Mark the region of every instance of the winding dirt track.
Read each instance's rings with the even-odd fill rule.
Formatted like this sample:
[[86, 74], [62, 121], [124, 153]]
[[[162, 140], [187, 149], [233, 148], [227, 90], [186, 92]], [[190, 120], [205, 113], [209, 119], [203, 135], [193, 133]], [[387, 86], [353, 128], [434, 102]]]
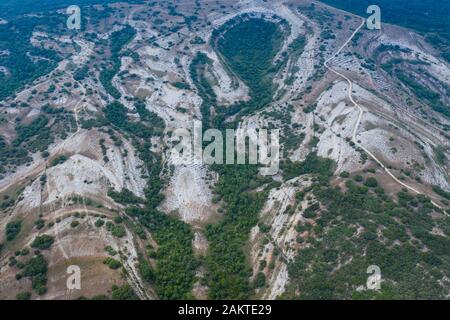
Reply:
[[[353, 85], [352, 81], [348, 77], [336, 70], [329, 66], [329, 64], [334, 58], [338, 56], [341, 52], [361, 29], [364, 25], [366, 21], [363, 17], [361, 23], [359, 26], [352, 34], [347, 40], [331, 57], [326, 60], [324, 64], [326, 68], [335, 74], [342, 78], [346, 80], [348, 84], [347, 94], [349, 99], [354, 106], [359, 110], [359, 114], [353, 130], [352, 136], [352, 140], [354, 144], [360, 148], [370, 156], [373, 160], [377, 162], [390, 177], [396, 182], [402, 186], [412, 191], [417, 194], [427, 195], [420, 191], [408, 185], [401, 181], [383, 164], [381, 160], [377, 158], [374, 154], [358, 142], [356, 137], [363, 113], [364, 112], [362, 108], [354, 99], [352, 95]], [[436, 207], [442, 210], [443, 208], [431, 199], [431, 203]]]

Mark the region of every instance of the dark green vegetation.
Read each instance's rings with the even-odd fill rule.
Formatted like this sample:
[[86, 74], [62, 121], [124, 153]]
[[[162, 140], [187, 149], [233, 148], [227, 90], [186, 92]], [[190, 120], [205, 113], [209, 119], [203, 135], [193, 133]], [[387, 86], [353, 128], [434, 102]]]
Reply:
[[154, 283], [156, 277], [154, 271], [148, 262], [142, 257], [139, 258], [138, 269], [141, 276], [146, 282], [150, 283]]
[[[18, 123], [15, 129], [17, 134], [15, 139], [9, 144], [0, 136], [0, 174], [6, 171], [7, 168], [12, 169], [17, 166], [27, 163], [31, 161], [30, 153], [40, 152], [45, 153], [49, 145], [55, 141], [55, 137], [59, 137], [64, 140], [68, 133], [74, 131], [76, 126], [73, 116], [70, 112], [51, 113], [41, 114], [30, 123], [26, 124]], [[43, 110], [50, 110], [47, 108], [43, 107]], [[63, 160], [62, 155], [59, 160]]]
[[51, 236], [45, 234], [41, 236], [37, 236], [34, 240], [31, 245], [32, 248], [40, 249], [42, 250], [49, 249], [53, 243], [54, 242], [54, 238]]
[[232, 20], [228, 22], [218, 30], [213, 33], [220, 33], [226, 31], [217, 40], [217, 48], [225, 61], [233, 71], [249, 87], [252, 102], [249, 112], [259, 108], [271, 102], [274, 91], [273, 81], [271, 77], [278, 69], [273, 60], [281, 48], [283, 39], [283, 35], [278, 25], [274, 23], [261, 19], [251, 19], [244, 21], [236, 21]]
[[417, 97], [428, 104], [432, 109], [450, 118], [450, 106], [445, 105], [441, 100], [441, 98], [439, 94], [431, 90], [419, 83], [411, 77], [402, 72], [397, 72], [397, 76], [399, 80], [403, 82], [407, 86], [408, 86]]
[[63, 163], [67, 160], [67, 156], [63, 155], [62, 155], [55, 157], [50, 163], [50, 165], [51, 167], [56, 166]]
[[6, 239], [7, 241], [11, 241], [16, 238], [16, 236], [20, 233], [21, 229], [21, 221], [16, 221], [14, 222], [9, 222], [6, 226]]
[[13, 144], [17, 146], [37, 135], [40, 131], [44, 129], [47, 124], [48, 124], [49, 120], [46, 116], [42, 115], [33, 120], [29, 125], [18, 125], [16, 128], [17, 136]]
[[[140, 116], [140, 122], [129, 122], [127, 114], [127, 109], [116, 100], [105, 108], [106, 119], [98, 120], [98, 126], [103, 126], [108, 124], [125, 133], [133, 136], [132, 142], [138, 153], [139, 158], [143, 161], [148, 177], [148, 184], [144, 191], [145, 195], [145, 202], [148, 207], [156, 208], [163, 199], [160, 191], [163, 185], [159, 176], [161, 169], [160, 156], [154, 153], [150, 149], [151, 147], [150, 136], [160, 136], [164, 130], [164, 121], [155, 114], [145, 109], [145, 105], [141, 102], [136, 102], [135, 106], [137, 111]], [[123, 194], [109, 193], [120, 201], [124, 201]], [[138, 199], [134, 198], [133, 202]]]
[[[388, 73], [394, 78], [397, 79], [415, 95], [420, 101], [429, 106], [435, 111], [444, 115], [445, 116], [450, 117], [450, 107], [446, 105], [441, 95], [435, 88], [429, 87], [420, 82], [420, 79], [433, 78], [431, 75], [426, 72], [422, 66], [425, 66], [429, 63], [419, 60], [409, 60], [402, 57], [402, 54], [413, 54], [410, 49], [401, 47], [397, 45], [387, 45], [383, 44], [378, 46], [374, 53], [374, 59], [382, 55], [389, 57], [391, 57], [381, 65], [381, 68]], [[414, 70], [414, 72], [405, 72], [405, 70]], [[422, 111], [426, 116], [426, 111]], [[421, 76], [419, 78], [417, 74]]]
[[111, 297], [105, 294], [99, 294], [91, 297], [90, 299], [83, 296], [81, 296], [76, 300], [132, 300], [139, 300], [139, 298], [134, 291], [132, 287], [128, 284], [121, 285], [123, 286], [113, 285], [111, 288]]
[[[194, 58], [190, 68], [191, 76], [203, 101], [201, 108], [203, 119], [203, 128], [214, 127], [223, 129], [236, 123], [224, 125], [228, 116], [236, 114], [243, 115], [261, 108], [271, 102], [275, 89], [271, 78], [286, 61], [273, 61], [281, 46], [284, 34], [279, 25], [262, 19], [256, 19], [243, 15], [232, 20], [213, 32], [212, 44], [221, 55], [230, 72], [239, 77], [250, 88], [251, 101], [241, 102], [229, 107], [218, 106], [214, 92], [205, 76], [212, 64], [205, 54], [200, 53]], [[253, 290], [248, 280], [252, 272], [246, 261], [246, 255], [243, 249], [248, 240], [250, 230], [258, 221], [257, 217], [267, 197], [267, 189], [261, 192], [254, 192], [254, 189], [272, 181], [258, 176], [258, 167], [251, 165], [228, 166], [224, 165], [215, 165], [211, 168], [221, 175], [215, 189], [216, 197], [221, 202], [224, 218], [219, 223], [207, 226], [205, 232], [210, 246], [205, 263], [207, 269], [206, 280], [209, 289], [209, 296], [213, 299], [243, 299], [251, 296]], [[215, 111], [216, 117], [211, 117], [213, 107]], [[260, 278], [257, 284], [262, 284]]]
[[[242, 101], [226, 107], [217, 105], [217, 98], [207, 78], [207, 74], [211, 72], [212, 65], [210, 59], [204, 54], [200, 52], [195, 56], [190, 66], [190, 75], [202, 100], [201, 110], [204, 130], [209, 127], [222, 128], [226, 127], [234, 128], [241, 116], [248, 114], [269, 104], [276, 89], [272, 81], [273, 77], [287, 61], [286, 53], [281, 60], [273, 61], [280, 49], [286, 32], [286, 22], [282, 19], [278, 24], [257, 18], [252, 18], [245, 14], [229, 21], [218, 29], [214, 30], [211, 40], [213, 46], [219, 54], [232, 76], [240, 78], [250, 89], [251, 100], [246, 102]], [[304, 38], [298, 38], [288, 50], [292, 52], [301, 52], [304, 42]], [[225, 124], [226, 118], [238, 114], [233, 122]], [[210, 115], [214, 109], [214, 118]]]
[[259, 212], [262, 208], [267, 198], [267, 191], [256, 193], [250, 192], [264, 183], [265, 179], [258, 177], [256, 166], [217, 166], [213, 169], [221, 175], [214, 191], [224, 200], [225, 215], [222, 221], [217, 224], [206, 226], [206, 236], [209, 242], [209, 250], [206, 259], [206, 264], [208, 272], [206, 278], [210, 290], [209, 294], [211, 299], [244, 299], [249, 297], [251, 292], [248, 280], [251, 275], [251, 269], [247, 264], [243, 247], [248, 240], [251, 228], [257, 224]]
[[110, 38], [111, 62], [109, 66], [101, 71], [100, 76], [100, 80], [105, 90], [114, 98], [118, 100], [121, 96], [120, 92], [112, 85], [111, 81], [120, 69], [121, 64], [120, 57], [121, 57], [120, 53], [123, 47], [133, 39], [136, 33], [133, 27], [127, 25], [122, 29], [113, 33]]
[[[26, 17], [15, 19], [6, 24], [0, 24], [0, 52], [5, 52], [0, 55], [0, 65], [6, 67], [8, 71], [8, 73], [0, 72], [0, 101], [24, 86], [26, 84], [46, 74], [56, 67], [61, 58], [55, 52], [41, 48], [35, 47], [30, 43], [30, 37], [37, 26], [42, 26], [46, 27], [51, 26], [54, 28], [62, 22], [58, 17], [52, 16], [44, 18]], [[37, 58], [37, 61], [33, 61], [32, 57]]]
[[[138, 218], [139, 223], [151, 232], [154, 239], [158, 244], [158, 249], [156, 253], [156, 269], [152, 270], [149, 264], [146, 264], [145, 275], [153, 274], [154, 276], [145, 278], [150, 282], [154, 283], [159, 297], [163, 299], [184, 299], [192, 298], [191, 292], [195, 279], [195, 273], [198, 263], [195, 258], [192, 247], [193, 232], [187, 224], [175, 218], [160, 212], [157, 208], [164, 198], [160, 191], [164, 185], [160, 175], [162, 169], [160, 156], [152, 152], [150, 137], [155, 136], [160, 136], [164, 130], [164, 121], [155, 114], [147, 110], [143, 102], [136, 101], [135, 106], [141, 122], [131, 122], [128, 117], [128, 110], [116, 100], [104, 109], [105, 117], [92, 123], [97, 126], [109, 126], [131, 137], [133, 145], [137, 151], [138, 156], [144, 163], [143, 173], [147, 176], [147, 186], [144, 190], [145, 200], [132, 195], [125, 189], [120, 192], [110, 190], [108, 195], [120, 203], [128, 205], [126, 212], [130, 216]], [[112, 232], [121, 226], [106, 223]], [[141, 229], [140, 233], [145, 237], [145, 233]], [[99, 221], [98, 226], [103, 225]]]
[[[198, 52], [194, 58], [190, 66], [190, 74], [192, 79], [195, 84], [198, 91], [198, 95], [202, 98], [202, 103], [200, 108], [202, 115], [203, 125], [209, 127], [211, 126], [211, 110], [215, 107], [217, 103], [216, 99], [216, 95], [214, 91], [206, 78], [205, 74], [208, 67], [210, 67], [211, 63], [210, 59], [203, 52]], [[216, 123], [221, 121], [219, 119]]]
[[[305, 36], [300, 36], [293, 40], [293, 42], [289, 45], [288, 49], [287, 56], [291, 57], [291, 61], [297, 61], [303, 52], [306, 44], [306, 40]], [[292, 85], [296, 78], [298, 73], [299, 69], [300, 68], [295, 65], [293, 66], [291, 65], [288, 72], [290, 73], [289, 77], [285, 79], [285, 84], [288, 85]]]
[[[30, 6], [3, 1], [0, 7], [6, 6], [5, 10], [0, 10], [2, 17], [7, 17], [8, 23], [0, 25], [0, 66], [5, 67], [0, 73], [0, 100], [7, 98], [28, 84], [53, 70], [59, 61], [70, 53], [59, 53], [55, 51], [44, 48], [45, 41], [31, 42], [32, 32], [37, 31], [47, 33], [51, 39], [55, 33], [59, 36], [70, 34], [66, 26], [67, 16], [63, 13], [52, 12], [51, 9], [62, 8], [58, 5], [66, 5], [68, 1], [61, 1], [53, 3], [46, 1], [37, 5], [34, 1]], [[75, 119], [70, 112], [65, 112], [62, 108], [57, 109], [45, 104], [42, 108], [43, 113], [31, 123], [22, 124], [19, 117], [16, 124], [17, 137], [10, 145], [0, 136], [0, 176], [9, 170], [13, 170], [17, 166], [28, 163], [32, 160], [29, 153], [42, 152], [44, 156], [49, 145], [54, 142], [56, 135], [63, 139], [76, 127]], [[45, 12], [45, 16], [15, 16], [23, 10], [37, 10], [33, 12]], [[12, 102], [8, 107], [29, 107], [28, 102]], [[67, 91], [74, 84], [67, 82], [61, 91]], [[48, 94], [55, 91], [56, 87], [53, 83], [45, 94]], [[38, 91], [33, 90], [30, 98]], [[120, 44], [120, 39], [115, 42]]]
[[124, 237], [126, 234], [125, 228], [122, 225], [118, 224], [114, 224], [113, 222], [109, 221], [108, 221], [105, 226], [108, 231], [110, 231], [113, 236], [120, 238]]
[[443, 198], [449, 201], [450, 201], [450, 192], [447, 192], [438, 186], [433, 186], [432, 188], [434, 192], [438, 194]]
[[[53, 70], [61, 59], [66, 55], [44, 48], [43, 41], [32, 44], [31, 37], [34, 30], [49, 34], [50, 39], [55, 32], [60, 36], [68, 33], [66, 26], [66, 16], [55, 12], [47, 12], [44, 17], [32, 16], [15, 16], [11, 13], [16, 9], [25, 8], [22, 4], [12, 4], [8, 1], [7, 9], [1, 11], [1, 17], [7, 16], [8, 23], [0, 24], [0, 66], [5, 67], [5, 72], [0, 71], [0, 100], [7, 98], [28, 84]], [[34, 153], [38, 151], [44, 152], [50, 144], [54, 142], [55, 136], [65, 137], [67, 133], [72, 131], [75, 123], [71, 114], [60, 109], [55, 109], [47, 105], [42, 107], [43, 113], [31, 123], [23, 124], [18, 117], [16, 126], [17, 136], [10, 145], [0, 136], [0, 175], [8, 170], [31, 161], [30, 152]], [[12, 102], [8, 107], [29, 107], [28, 102]], [[5, 6], [5, 2], [1, 2], [0, 7]], [[36, 8], [35, 4], [29, 7]], [[32, 95], [36, 94], [33, 90]]]
[[31, 279], [32, 283], [32, 287], [38, 295], [46, 294], [47, 274], [48, 269], [47, 262], [42, 254], [37, 254], [24, 263], [22, 267], [22, 272], [16, 275], [16, 278], [27, 277]]
[[[310, 236], [303, 241], [310, 246], [300, 250], [294, 262], [289, 263], [289, 271], [292, 281], [286, 298], [298, 297], [294, 292], [299, 289], [301, 299], [422, 299], [445, 298], [450, 285], [446, 279], [450, 273], [449, 247], [450, 219], [443, 215], [434, 218], [430, 215], [436, 210], [428, 198], [403, 191], [398, 193], [396, 201], [386, 195], [373, 177], [357, 182], [346, 178], [346, 189], [330, 186], [329, 179], [333, 172], [328, 160], [310, 155], [304, 163], [290, 164], [284, 168], [286, 177], [306, 173], [314, 173], [318, 178], [308, 191], [313, 193], [318, 202], [311, 201], [311, 205], [304, 210], [304, 216], [311, 220], [297, 226], [303, 230], [309, 230]], [[366, 270], [369, 265], [380, 266], [383, 280], [380, 292], [370, 290], [358, 292], [356, 288], [366, 284], [367, 277]], [[431, 233], [434, 227], [443, 232], [444, 236]]]
[[122, 267], [122, 263], [114, 258], [108, 257], [104, 259], [103, 264], [107, 265], [110, 268], [114, 270], [118, 269], [118, 268]]
[[119, 287], [119, 286], [114, 285], [111, 290], [112, 294], [112, 299], [115, 300], [139, 300], [138, 296], [137, 296], [132, 288], [129, 284], [125, 284], [125, 285]]
[[19, 300], [30, 300], [31, 298], [31, 293], [29, 292], [20, 292], [16, 295], [16, 299]]
[[289, 180], [293, 178], [304, 174], [311, 173], [320, 173], [319, 178], [322, 181], [326, 180], [332, 176], [333, 161], [329, 159], [323, 159], [319, 157], [314, 153], [310, 153], [303, 162], [293, 162], [289, 160], [284, 161], [281, 165], [281, 169], [283, 170], [283, 177], [285, 180]]
[[[55, 51], [45, 49], [40, 46], [34, 47], [30, 40], [33, 31], [39, 30], [50, 33], [50, 37], [57, 31], [58, 36], [72, 33], [66, 26], [67, 16], [64, 11], [69, 6], [74, 3], [66, 0], [45, 0], [37, 2], [33, 0], [25, 0], [20, 2], [7, 0], [0, 3], [0, 17], [8, 20], [8, 24], [0, 24], [0, 65], [7, 68], [8, 73], [0, 72], [0, 100], [5, 98], [32, 81], [48, 73], [56, 67], [61, 58]], [[113, 63], [113, 71], [117, 64], [118, 51], [116, 45], [123, 45], [127, 42], [131, 27], [126, 28], [113, 34], [111, 46]], [[83, 0], [76, 3], [80, 6], [98, 3], [106, 4], [116, 1], [108, 0]], [[93, 24], [97, 18], [97, 10], [90, 10], [82, 8], [82, 17], [89, 15], [90, 20]], [[113, 90], [108, 85], [109, 74], [105, 72], [102, 76], [107, 88]], [[80, 69], [75, 75], [75, 79], [81, 79], [86, 69]], [[40, 12], [45, 14], [41, 17], [33, 16], [23, 16], [24, 13], [31, 13], [35, 14]], [[143, 3], [138, 0], [131, 0], [127, 3]], [[60, 10], [65, 13], [57, 13], [56, 10]]]
[[[250, 89], [251, 100], [247, 102], [241, 102], [229, 107], [218, 107], [215, 94], [206, 78], [206, 73], [211, 66], [209, 59], [204, 54], [200, 53], [194, 58], [190, 69], [192, 78], [203, 101], [201, 109], [203, 118], [203, 127], [208, 128], [212, 125], [219, 128], [223, 128], [226, 117], [237, 113], [241, 115], [250, 113], [270, 103], [275, 90], [272, 81], [272, 77], [286, 61], [273, 61], [281, 46], [284, 34], [280, 26], [262, 19], [253, 19], [243, 15], [232, 20], [213, 32], [212, 44], [221, 55], [225, 63], [234, 75], [238, 76]], [[205, 262], [207, 269], [206, 281], [210, 289], [209, 296], [214, 299], [243, 299], [251, 296], [251, 286], [248, 280], [251, 274], [251, 269], [246, 262], [246, 255], [243, 248], [248, 239], [250, 230], [257, 222], [257, 216], [267, 198], [267, 191], [256, 193], [252, 190], [271, 180], [258, 177], [258, 166], [222, 166], [216, 165], [211, 168], [220, 174], [220, 178], [215, 191], [217, 198], [223, 200], [222, 210], [226, 213], [223, 220], [217, 224], [206, 226], [206, 235], [209, 242], [209, 250]], [[211, 108], [216, 110], [216, 117], [211, 119]]]
[[261, 288], [265, 286], [266, 282], [266, 278], [264, 273], [260, 272], [256, 275], [256, 276], [253, 284], [255, 288]]
[[[290, 295], [299, 287], [302, 298], [325, 297], [365, 298], [362, 294], [354, 294], [356, 285], [364, 284], [367, 276], [364, 271], [369, 263], [382, 264], [382, 272], [387, 274], [387, 285], [397, 286], [410, 285], [401, 275], [399, 280], [390, 274], [400, 268], [388, 253], [401, 258], [403, 263], [409, 266], [423, 263], [422, 255], [429, 257], [429, 261], [441, 261], [419, 251], [419, 259], [413, 258], [422, 244], [442, 253], [448, 244], [436, 235], [428, 239], [430, 227], [426, 227], [425, 233], [408, 243], [405, 220], [430, 210], [428, 200], [410, 196], [406, 193], [398, 194], [400, 206], [385, 197], [375, 178], [361, 179], [357, 182], [347, 181], [348, 190], [333, 189], [329, 184], [334, 164], [313, 154], [301, 163], [287, 162], [283, 164], [284, 178], [288, 179], [303, 174], [313, 173], [318, 176], [312, 189], [318, 201], [312, 201], [304, 212], [304, 217], [316, 220], [318, 224], [301, 226], [311, 230], [315, 239], [308, 239], [312, 249], [302, 250], [296, 260], [289, 267], [294, 282]], [[144, 200], [124, 189], [120, 192], [111, 191], [107, 194], [115, 201], [128, 206], [126, 213], [139, 221], [139, 228], [149, 230], [159, 247], [150, 258], [156, 258], [156, 269], [152, 268], [145, 256], [139, 256], [139, 271], [147, 282], [155, 285], [159, 297], [165, 299], [192, 298], [191, 291], [199, 264], [192, 251], [193, 232], [189, 226], [176, 218], [164, 214], [157, 209], [163, 198], [160, 191], [164, 186], [161, 159], [151, 151], [150, 137], [161, 135], [164, 125], [162, 120], [147, 110], [142, 102], [136, 101], [135, 108], [140, 118], [139, 122], [128, 116], [131, 111], [116, 101], [105, 107], [103, 118], [89, 124], [101, 127], [113, 137], [120, 135], [132, 142], [144, 164], [142, 175], [149, 177]], [[206, 227], [205, 231], [210, 247], [204, 263], [207, 270], [206, 278], [211, 298], [251, 298], [253, 289], [266, 286], [264, 273], [258, 272], [253, 283], [248, 282], [252, 270], [246, 262], [245, 246], [250, 230], [258, 222], [258, 214], [266, 199], [268, 190], [272, 187], [271, 180], [258, 177], [256, 166], [212, 166], [220, 176], [214, 195], [225, 215], [221, 222]], [[274, 89], [270, 79], [285, 61], [272, 61], [281, 41], [282, 31], [269, 22], [253, 19], [235, 25], [217, 38], [217, 47], [230, 70], [250, 87], [252, 100], [225, 109], [217, 105], [216, 98], [205, 76], [210, 63], [206, 55], [199, 53], [191, 66], [192, 77], [203, 99], [202, 112], [206, 128], [212, 123], [223, 129], [226, 117], [241, 112], [245, 114], [261, 108], [271, 102]], [[111, 40], [110, 46], [113, 62], [103, 76], [102, 83], [112, 97], [120, 97], [110, 81], [118, 69], [116, 64], [123, 46], [130, 39], [130, 33], [125, 32]], [[112, 299], [138, 299], [129, 285], [112, 288]], [[39, 130], [24, 130], [22, 144], [45, 128], [47, 124], [40, 118], [34, 125], [39, 126]], [[389, 209], [403, 208], [403, 215], [382, 217], [377, 206]], [[124, 226], [107, 222], [107, 227], [116, 237], [124, 236]], [[381, 243], [385, 236], [389, 244], [383, 249], [368, 247], [372, 243]], [[120, 262], [109, 257], [105, 263], [114, 269], [120, 268]], [[423, 278], [441, 271], [441, 267], [425, 269]], [[305, 40], [300, 38], [294, 43], [295, 50], [302, 50]], [[40, 239], [35, 246], [45, 249], [47, 241]], [[213, 119], [211, 109], [216, 107], [220, 113]], [[81, 68], [75, 76], [81, 79], [85, 73]], [[436, 223], [448, 233], [448, 224]], [[261, 232], [270, 231], [270, 226], [260, 226]], [[381, 225], [388, 227], [381, 229], [382, 239], [376, 228]], [[357, 226], [364, 228], [361, 235], [356, 234]], [[95, 226], [101, 227], [105, 221], [98, 219]], [[326, 33], [322, 38], [333, 38], [332, 33]], [[312, 112], [315, 106], [308, 106], [306, 111]], [[265, 190], [258, 192], [254, 191], [263, 185]], [[365, 194], [369, 200], [362, 200], [360, 194]], [[342, 263], [343, 267], [334, 273], [335, 268]], [[409, 245], [415, 248], [409, 256]], [[362, 259], [365, 248], [369, 254]], [[357, 258], [347, 263], [349, 256]], [[400, 246], [393, 242], [400, 238]], [[35, 277], [34, 271], [27, 276]], [[184, 84], [175, 84], [182, 89]], [[438, 259], [445, 260], [441, 254]]]
[[117, 254], [117, 251], [112, 248], [111, 246], [107, 246], [106, 248], [105, 246], [105, 250], [109, 255], [114, 256]]
[[[126, 212], [130, 216], [137, 217], [142, 225], [146, 227], [152, 234], [159, 246], [156, 255], [157, 267], [154, 273], [156, 279], [155, 283], [158, 294], [161, 299], [188, 299], [192, 297], [190, 292], [195, 280], [195, 273], [198, 263], [194, 256], [192, 246], [193, 232], [187, 224], [174, 217], [171, 217], [153, 208], [140, 209], [135, 207], [129, 207]], [[145, 272], [148, 274], [149, 270]]]
[[[450, 62], [450, 2], [446, 0], [380, 0], [375, 3], [381, 8], [382, 21], [399, 25], [416, 30], [425, 35], [428, 41], [443, 51], [443, 57]], [[320, 1], [338, 8], [363, 16], [368, 16], [366, 10], [368, 6], [374, 4], [372, 0], [322, 0]]]
[[136, 108], [141, 111], [140, 118], [145, 121], [137, 122], [129, 122], [127, 115], [127, 110], [120, 102], [116, 101], [105, 107], [104, 111], [106, 118], [112, 125], [136, 136], [136, 137], [148, 139], [153, 136], [160, 136], [165, 123], [155, 114], [145, 109], [145, 104], [142, 111], [141, 108], [142, 102], [135, 103]]
[[117, 192], [113, 190], [115, 189], [110, 189], [108, 192], [108, 196], [112, 198], [115, 202], [125, 205], [132, 204], [136, 204], [143, 203], [143, 199], [134, 195], [131, 191], [125, 188], [123, 188], [121, 192]]
[[102, 227], [105, 223], [104, 220], [100, 219], [97, 219], [95, 222], [95, 226], [98, 228]]
[[[251, 99], [249, 102], [240, 102], [232, 106], [225, 108], [217, 108], [216, 110], [219, 114], [215, 123], [218, 124], [222, 123], [226, 116], [238, 113], [241, 115], [248, 114], [256, 110], [261, 108], [271, 102], [275, 89], [272, 79], [286, 61], [280, 60], [274, 62], [274, 58], [281, 48], [284, 37], [284, 32], [282, 28], [285, 24], [284, 20], [277, 24], [263, 19], [251, 18], [246, 15], [242, 15], [227, 22], [219, 28], [213, 31], [211, 39], [212, 44], [223, 60], [226, 66], [249, 87]], [[192, 77], [198, 88], [206, 88], [205, 81], [201, 76]], [[201, 97], [204, 98], [204, 94], [208, 94], [208, 92], [203, 92], [199, 89]], [[194, 61], [194, 63], [205, 63], [205, 61]], [[214, 97], [209, 97], [213, 103]]]
[[6, 173], [6, 166], [24, 163], [31, 160], [26, 149], [10, 146], [4, 139], [3, 137], [0, 137], [0, 174]]

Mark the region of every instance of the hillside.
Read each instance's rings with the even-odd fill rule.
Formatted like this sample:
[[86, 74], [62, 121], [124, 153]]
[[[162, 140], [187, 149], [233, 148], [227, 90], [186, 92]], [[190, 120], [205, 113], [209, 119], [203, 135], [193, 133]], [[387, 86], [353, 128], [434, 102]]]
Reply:
[[[67, 30], [65, 7], [73, 3], [47, 0], [19, 6], [8, 0], [0, 3], [0, 154], [0, 299], [139, 299], [144, 300], [201, 299], [339, 299], [447, 299], [450, 293], [450, 75], [447, 1], [379, 1], [382, 11], [382, 30], [370, 30], [365, 27], [366, 1], [257, 0], [81, 1], [82, 29]], [[212, 164], [194, 157], [183, 162], [174, 154], [181, 132], [194, 133], [192, 149], [204, 151], [221, 139], [227, 147], [229, 130], [238, 131], [232, 150], [214, 149], [210, 158], [223, 160]], [[244, 148], [258, 142], [264, 130], [279, 132], [280, 151], [270, 150], [273, 162], [264, 162], [260, 144], [256, 163], [250, 163], [251, 151], [244, 152], [244, 164], [234, 154], [239, 132], [249, 133]], [[81, 289], [67, 288], [68, 268], [75, 266], [81, 270]], [[380, 288], [368, 288], [369, 271], [374, 265], [381, 270]], [[195, 141], [195, 134], [206, 134], [202, 142]], [[270, 164], [279, 170], [265, 175]]]

